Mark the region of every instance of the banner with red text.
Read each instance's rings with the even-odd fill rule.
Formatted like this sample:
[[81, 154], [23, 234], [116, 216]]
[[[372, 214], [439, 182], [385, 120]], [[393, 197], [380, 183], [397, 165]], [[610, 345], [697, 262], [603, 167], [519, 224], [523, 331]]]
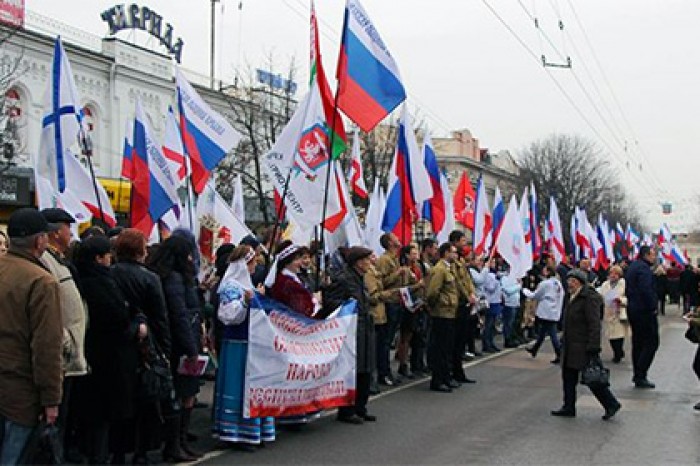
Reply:
[[295, 416], [354, 403], [356, 386], [355, 370], [357, 314], [355, 301], [350, 301], [325, 320], [314, 320], [305, 317], [268, 298], [258, 297], [250, 312], [249, 339], [245, 386], [244, 416], [251, 418], [267, 416]]

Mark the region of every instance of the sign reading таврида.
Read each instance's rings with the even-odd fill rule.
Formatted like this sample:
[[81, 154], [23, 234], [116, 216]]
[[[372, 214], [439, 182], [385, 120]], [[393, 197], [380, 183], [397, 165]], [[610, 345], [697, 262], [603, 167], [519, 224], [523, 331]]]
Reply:
[[109, 34], [113, 35], [124, 29], [140, 29], [146, 31], [150, 34], [158, 39], [163, 46], [167, 48], [170, 54], [174, 56], [175, 60], [180, 64], [182, 48], [184, 44], [182, 38], [173, 39], [173, 27], [168, 23], [164, 22], [162, 16], [144, 5], [143, 7], [133, 4], [127, 6], [120, 4], [102, 12], [101, 16], [103, 20], [107, 22], [109, 27]]

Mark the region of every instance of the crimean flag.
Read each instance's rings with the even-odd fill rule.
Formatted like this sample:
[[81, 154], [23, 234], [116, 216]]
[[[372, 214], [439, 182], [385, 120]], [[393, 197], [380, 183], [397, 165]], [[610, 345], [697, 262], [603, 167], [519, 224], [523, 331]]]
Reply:
[[338, 86], [338, 107], [365, 132], [369, 132], [384, 118], [406, 99], [406, 93], [400, 77], [398, 67], [374, 25], [358, 0], [347, 0], [337, 72]]

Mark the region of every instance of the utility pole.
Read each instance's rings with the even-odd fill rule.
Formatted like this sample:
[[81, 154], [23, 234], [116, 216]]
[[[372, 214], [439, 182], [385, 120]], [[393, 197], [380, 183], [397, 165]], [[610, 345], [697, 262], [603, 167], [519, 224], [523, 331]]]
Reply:
[[210, 86], [212, 90], [214, 89], [215, 73], [215, 42], [216, 38], [215, 29], [215, 4], [220, 0], [211, 0], [211, 29], [210, 52]]

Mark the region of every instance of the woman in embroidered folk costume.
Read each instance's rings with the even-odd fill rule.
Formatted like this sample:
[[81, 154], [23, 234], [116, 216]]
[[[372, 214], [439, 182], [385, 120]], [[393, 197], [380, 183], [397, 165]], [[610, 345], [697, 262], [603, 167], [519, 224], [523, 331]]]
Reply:
[[308, 290], [298, 275], [301, 269], [303, 256], [305, 249], [298, 246], [289, 241], [284, 241], [279, 246], [275, 261], [265, 281], [265, 286], [270, 289], [269, 296], [290, 308], [290, 309], [307, 317], [315, 317], [320, 309], [318, 301], [310, 290]]
[[223, 338], [216, 384], [215, 395], [214, 431], [220, 440], [234, 443], [245, 449], [250, 449], [255, 445], [275, 440], [275, 429], [273, 417], [257, 418], [244, 418], [243, 411], [245, 376], [248, 345], [249, 311], [250, 304], [256, 292], [250, 277], [256, 268], [256, 253], [250, 246], [242, 245], [235, 248], [229, 256], [229, 264], [218, 288], [219, 302], [217, 317], [224, 326], [222, 334]]

